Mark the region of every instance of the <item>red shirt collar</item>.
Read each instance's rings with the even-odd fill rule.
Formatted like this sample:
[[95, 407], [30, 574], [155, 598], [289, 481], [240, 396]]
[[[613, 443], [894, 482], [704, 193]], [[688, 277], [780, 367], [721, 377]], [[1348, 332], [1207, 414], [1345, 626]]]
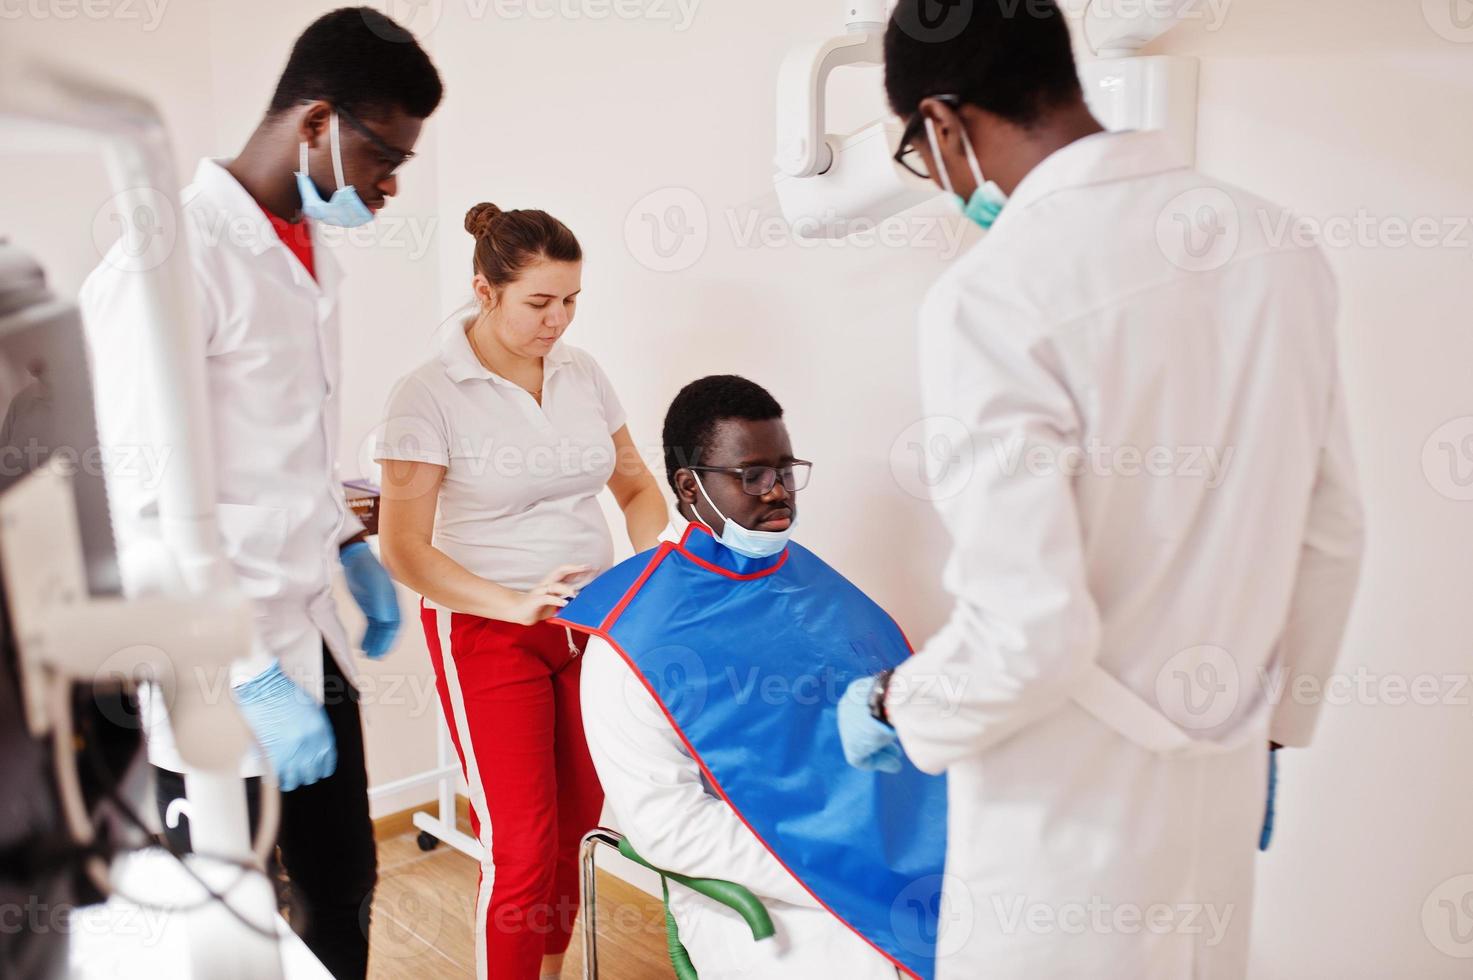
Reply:
[[316, 279], [311, 226], [305, 217], [296, 223], [288, 222], [263, 208], [264, 212], [277, 236], [297, 258], [309, 275]]

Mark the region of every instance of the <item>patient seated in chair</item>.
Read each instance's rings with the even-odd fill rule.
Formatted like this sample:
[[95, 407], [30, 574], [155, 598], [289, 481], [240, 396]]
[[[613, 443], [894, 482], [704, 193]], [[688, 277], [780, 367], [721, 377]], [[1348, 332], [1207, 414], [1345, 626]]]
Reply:
[[757, 943], [737, 912], [677, 885], [670, 889], [670, 909], [701, 980], [839, 977], [849, 980], [932, 976], [946, 822], [945, 777], [925, 775], [904, 759], [896, 772], [860, 771], [845, 764], [835, 721], [838, 701], [851, 680], [902, 662], [910, 648], [887, 614], [811, 552], [788, 540], [810, 465], [794, 457], [780, 406], [764, 388], [736, 376], [702, 378], [680, 391], [663, 426], [667, 474], [680, 509], [656, 548], [623, 562], [585, 587], [554, 621], [590, 634], [580, 681], [585, 734], [618, 829], [649, 864], [680, 874], [730, 880], [756, 893], [774, 922], [775, 936]]

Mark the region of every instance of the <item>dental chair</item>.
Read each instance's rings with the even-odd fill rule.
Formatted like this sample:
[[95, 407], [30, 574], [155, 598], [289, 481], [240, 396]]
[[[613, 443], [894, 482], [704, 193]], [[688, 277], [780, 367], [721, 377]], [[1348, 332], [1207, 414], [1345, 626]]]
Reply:
[[685, 948], [680, 940], [676, 921], [669, 907], [669, 881], [674, 881], [736, 911], [746, 923], [756, 942], [773, 937], [774, 928], [769, 915], [755, 895], [741, 885], [726, 880], [692, 877], [655, 867], [639, 856], [622, 834], [599, 827], [583, 837], [580, 849], [584, 951], [583, 980], [597, 980], [596, 875], [595, 857], [597, 846], [604, 845], [617, 850], [622, 856], [659, 874], [665, 908], [668, 950], [677, 980], [698, 980], [698, 975]]

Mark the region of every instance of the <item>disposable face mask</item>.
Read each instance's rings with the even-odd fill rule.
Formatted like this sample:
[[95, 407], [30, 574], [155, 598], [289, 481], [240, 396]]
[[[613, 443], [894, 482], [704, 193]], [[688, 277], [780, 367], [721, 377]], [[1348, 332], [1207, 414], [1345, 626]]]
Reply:
[[704, 489], [699, 474], [693, 473], [700, 489], [712, 508], [723, 520], [723, 529], [718, 539], [723, 545], [738, 554], [754, 559], [770, 557], [780, 552], [787, 546], [796, 522], [795, 516], [784, 531], [761, 531], [748, 529], [735, 522], [722, 513]]
[[953, 199], [963, 215], [985, 230], [992, 226], [1008, 198], [993, 181], [985, 180], [965, 129], [960, 132], [970, 169], [978, 186], [966, 202], [954, 190], [941, 157], [932, 119], [926, 117], [925, 125], [932, 154], [943, 186]]
[[338, 115], [334, 112], [330, 118], [329, 129], [331, 159], [337, 188], [330, 199], [325, 202], [308, 174], [308, 144], [304, 141], [299, 144], [299, 169], [295, 174], [300, 195], [302, 212], [307, 218], [331, 225], [345, 227], [358, 227], [373, 220], [373, 212], [363, 203], [355, 188], [345, 182], [340, 152]]

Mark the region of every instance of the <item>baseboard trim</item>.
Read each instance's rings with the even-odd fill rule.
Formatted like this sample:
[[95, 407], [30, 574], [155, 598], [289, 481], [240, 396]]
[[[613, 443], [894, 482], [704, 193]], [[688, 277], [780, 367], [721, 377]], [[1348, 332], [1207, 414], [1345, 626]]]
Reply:
[[[418, 832], [413, 823], [413, 814], [424, 811], [435, 812], [438, 805], [437, 800], [428, 800], [418, 805], [381, 816], [373, 821], [374, 836], [377, 841], [381, 841], [406, 834]], [[463, 827], [469, 823], [469, 802], [467, 796], [456, 794], [456, 808], [457, 820]]]

